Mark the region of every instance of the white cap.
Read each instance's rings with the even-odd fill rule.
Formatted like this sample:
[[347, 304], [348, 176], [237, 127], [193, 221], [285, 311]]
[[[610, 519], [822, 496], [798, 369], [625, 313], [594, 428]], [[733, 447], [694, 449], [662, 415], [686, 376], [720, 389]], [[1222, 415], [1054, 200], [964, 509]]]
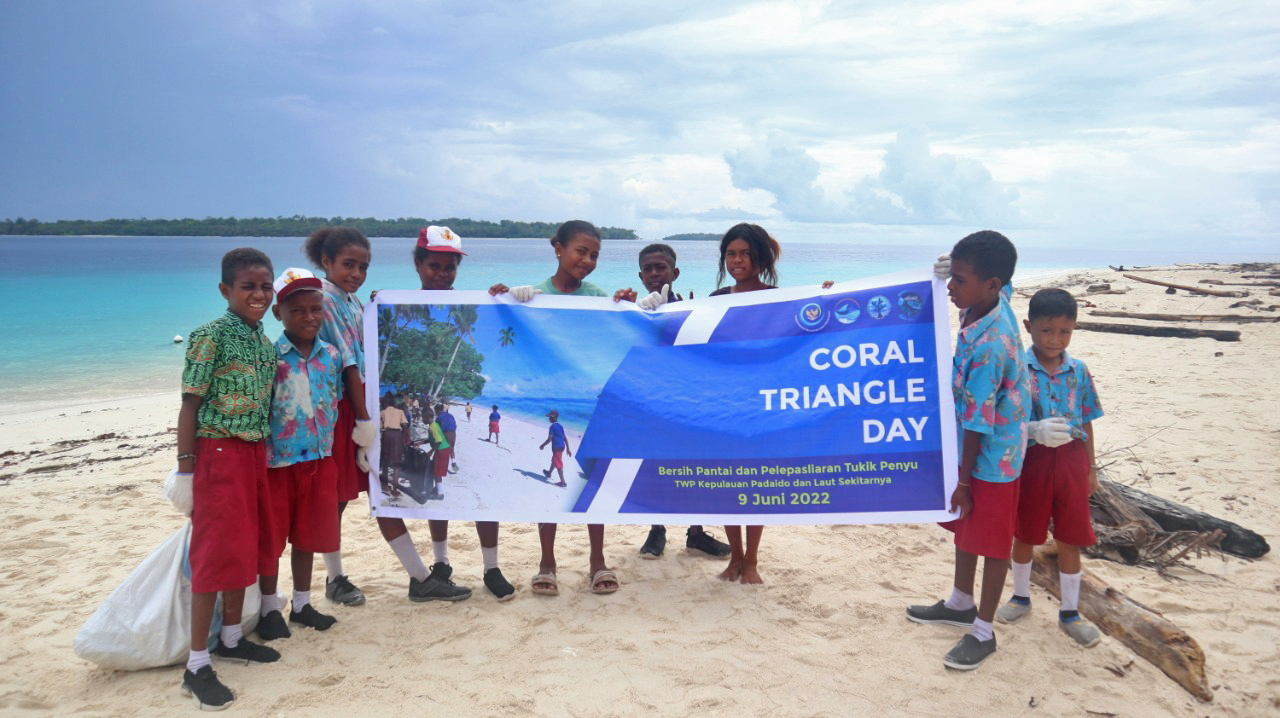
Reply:
[[421, 230], [418, 241], [416, 245], [429, 251], [450, 252], [466, 255], [461, 249], [461, 237], [445, 226], [431, 225]]
[[283, 301], [294, 292], [304, 290], [311, 290], [322, 291], [321, 281], [311, 271], [304, 268], [289, 267], [272, 283], [278, 301]]

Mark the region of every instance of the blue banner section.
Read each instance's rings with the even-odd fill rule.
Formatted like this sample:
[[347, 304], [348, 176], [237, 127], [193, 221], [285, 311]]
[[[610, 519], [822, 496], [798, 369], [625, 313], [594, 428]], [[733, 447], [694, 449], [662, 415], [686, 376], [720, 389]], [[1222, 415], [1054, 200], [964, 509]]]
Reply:
[[933, 320], [932, 286], [927, 281], [888, 287], [831, 294], [784, 302], [730, 307], [710, 338], [710, 342], [740, 341], [768, 337], [801, 336], [814, 333], [857, 332], [870, 328], [903, 325], [931, 325]]

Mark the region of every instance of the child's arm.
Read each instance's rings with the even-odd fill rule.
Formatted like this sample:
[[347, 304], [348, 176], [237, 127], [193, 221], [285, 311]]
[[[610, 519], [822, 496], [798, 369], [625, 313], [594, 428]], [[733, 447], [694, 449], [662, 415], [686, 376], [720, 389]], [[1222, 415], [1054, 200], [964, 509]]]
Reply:
[[359, 367], [354, 364], [343, 369], [343, 382], [351, 404], [352, 410], [357, 420], [366, 421], [370, 419], [365, 402], [365, 386], [360, 373]]
[[550, 436], [548, 436], [548, 438], [539, 446], [540, 450], [545, 448], [547, 445], [551, 440]]
[[972, 511], [971, 485], [972, 479], [972, 472], [981, 449], [982, 434], [972, 430], [965, 430], [964, 435], [957, 487], [951, 498], [950, 510], [960, 509], [960, 518], [964, 518]]
[[177, 463], [179, 473], [194, 473], [197, 417], [203, 398], [199, 395], [183, 393], [181, 406], [178, 418], [177, 454], [181, 457]]
[[572, 452], [571, 452], [568, 438], [566, 433], [564, 437], [565, 447], [565, 452], [567, 456], [572, 456]]
[[1095, 450], [1094, 434], [1091, 421], [1084, 424], [1083, 429], [1086, 434], [1086, 444], [1090, 463], [1090, 467], [1088, 475], [1089, 479], [1089, 492], [1091, 496], [1099, 487], [1097, 472], [1098, 468]]

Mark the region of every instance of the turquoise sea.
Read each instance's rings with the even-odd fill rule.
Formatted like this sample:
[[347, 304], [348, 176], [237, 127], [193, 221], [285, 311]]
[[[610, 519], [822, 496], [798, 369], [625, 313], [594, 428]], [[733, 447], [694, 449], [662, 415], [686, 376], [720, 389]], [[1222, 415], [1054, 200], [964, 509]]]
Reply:
[[[171, 341], [226, 310], [217, 288], [221, 255], [233, 247], [252, 246], [267, 252], [279, 270], [289, 266], [308, 266], [301, 252], [302, 238], [184, 237], [17, 237], [0, 237], [0, 297], [11, 312], [10, 327], [0, 360], [0, 412], [178, 390], [184, 346]], [[793, 286], [882, 274], [912, 267], [927, 267], [943, 247], [794, 242], [785, 244], [780, 266], [782, 285]], [[539, 282], [554, 271], [553, 251], [546, 240], [506, 239], [466, 239], [464, 248], [468, 253], [455, 286], [459, 289], [485, 289], [498, 281], [511, 285]], [[1077, 251], [1020, 246], [1019, 275], [1025, 278], [1052, 270], [1110, 264], [1161, 264], [1202, 261], [1261, 261], [1274, 257], [1215, 256], [1211, 248], [1199, 252]], [[413, 238], [373, 238], [373, 262], [364, 290], [418, 288], [411, 258]], [[598, 268], [589, 280], [609, 290], [627, 286], [640, 290], [635, 256], [645, 241], [605, 240]], [[680, 290], [705, 297], [714, 287], [719, 245], [714, 242], [679, 242]], [[268, 331], [273, 338], [279, 334], [279, 325], [269, 318]]]

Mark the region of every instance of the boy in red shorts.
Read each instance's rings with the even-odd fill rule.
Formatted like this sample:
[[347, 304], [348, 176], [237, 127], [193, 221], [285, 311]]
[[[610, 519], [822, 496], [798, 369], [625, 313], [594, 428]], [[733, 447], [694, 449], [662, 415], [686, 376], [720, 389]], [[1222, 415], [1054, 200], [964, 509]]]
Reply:
[[324, 319], [324, 298], [321, 280], [305, 269], [289, 268], [274, 283], [277, 301], [272, 313], [285, 327], [274, 347], [278, 355], [270, 417], [271, 435], [266, 445], [273, 523], [271, 565], [260, 571], [259, 583], [262, 594], [261, 618], [256, 633], [267, 641], [291, 636], [282, 614], [277, 591], [279, 559], [287, 541], [292, 544], [291, 560], [293, 589], [289, 622], [325, 631], [337, 620], [316, 610], [309, 599], [315, 553], [335, 552], [339, 548], [338, 466], [333, 456], [334, 436], [339, 404], [343, 394], [343, 359], [337, 347], [317, 337]]
[[274, 663], [280, 653], [242, 637], [241, 626], [244, 589], [255, 581], [268, 553], [271, 522], [265, 441], [270, 435], [268, 416], [278, 353], [263, 331], [261, 320], [273, 300], [273, 269], [268, 257], [256, 249], [242, 248], [230, 251], [223, 257], [220, 291], [229, 306], [225, 315], [191, 332], [183, 372], [177, 442], [179, 472], [192, 475], [193, 507], [189, 550], [192, 596], [191, 648], [181, 687], [204, 710], [221, 710], [234, 702], [234, 694], [219, 681], [211, 666], [208, 639], [217, 593], [223, 596], [222, 629], [213, 653], [221, 658]]
[[[960, 461], [957, 486], [951, 498], [951, 511], [959, 510], [959, 518], [941, 525], [954, 533], [955, 555], [954, 584], [950, 598], [929, 606], [909, 606], [906, 617], [915, 622], [954, 625], [972, 629], [945, 655], [944, 666], [959, 670], [973, 670], [997, 650], [992, 624], [1008, 569], [1017, 508], [1018, 478], [1026, 450], [1028, 381], [1017, 322], [1006, 295], [1016, 263], [1016, 249], [1002, 234], [989, 230], [970, 234], [955, 245], [950, 256], [948, 294], [961, 313], [953, 364], [953, 397], [955, 402]], [[985, 557], [980, 605], [974, 606], [974, 585], [978, 556]]]
[[1019, 482], [1019, 508], [1012, 553], [1013, 597], [995, 614], [1002, 623], [1014, 623], [1032, 610], [1029, 588], [1033, 548], [1046, 542], [1050, 519], [1058, 552], [1061, 604], [1058, 626], [1078, 644], [1089, 648], [1100, 640], [1099, 630], [1080, 616], [1077, 610], [1081, 578], [1080, 548], [1095, 544], [1088, 499], [1098, 485], [1092, 421], [1103, 415], [1090, 372], [1084, 363], [1066, 353], [1076, 324], [1077, 306], [1073, 296], [1061, 289], [1043, 289], [1032, 297], [1024, 325], [1031, 336], [1032, 348], [1025, 356], [1030, 375], [1031, 406], [1030, 441]]

